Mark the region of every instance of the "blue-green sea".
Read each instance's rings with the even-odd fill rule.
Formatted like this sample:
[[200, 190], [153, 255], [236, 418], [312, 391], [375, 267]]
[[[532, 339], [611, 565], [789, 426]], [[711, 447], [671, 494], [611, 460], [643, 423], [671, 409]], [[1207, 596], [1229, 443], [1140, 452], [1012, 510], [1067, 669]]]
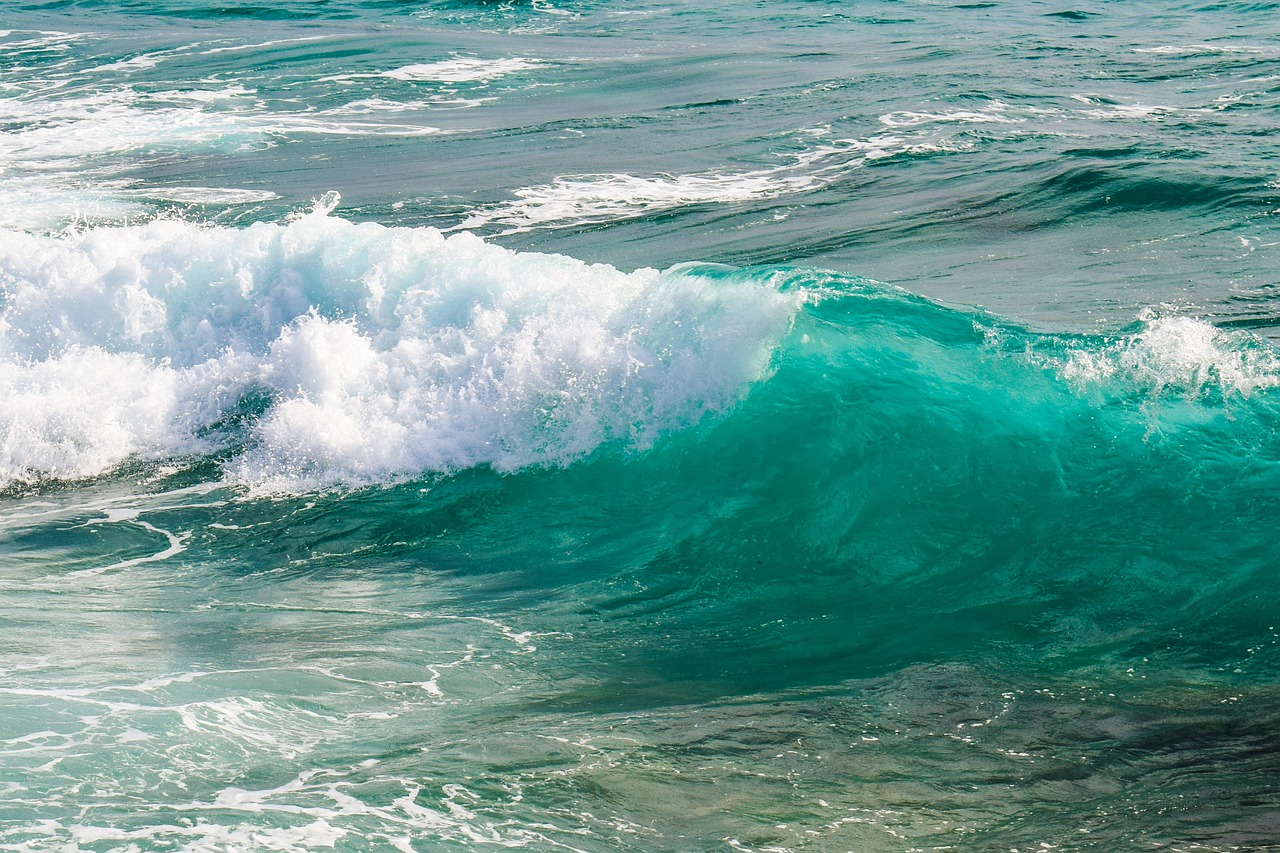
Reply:
[[0, 851], [580, 851], [796, 853], [930, 851], [1251, 851], [1280, 849], [1280, 3], [1195, 0], [0, 0]]

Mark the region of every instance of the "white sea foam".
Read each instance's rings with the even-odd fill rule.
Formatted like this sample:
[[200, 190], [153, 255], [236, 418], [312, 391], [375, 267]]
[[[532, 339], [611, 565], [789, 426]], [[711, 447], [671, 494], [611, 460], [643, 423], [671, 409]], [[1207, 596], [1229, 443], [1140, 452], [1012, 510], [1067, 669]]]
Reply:
[[202, 227], [174, 220], [53, 237], [0, 230], [0, 481], [93, 476], [135, 455], [162, 456], [196, 451], [222, 439], [197, 436], [253, 391], [271, 401], [250, 429], [249, 446], [228, 465], [229, 478], [258, 486], [289, 489], [334, 483], [365, 483], [486, 464], [503, 470], [569, 462], [609, 442], [638, 447], [733, 404], [768, 367], [772, 349], [789, 324], [799, 297], [756, 285], [712, 283], [688, 274], [643, 270], [628, 274], [558, 256], [510, 253], [466, 233], [447, 237], [432, 229], [394, 229], [333, 219], [322, 210], [283, 225], [261, 223], [244, 229]]
[[125, 195], [139, 195], [154, 199], [158, 199], [190, 204], [240, 204], [259, 203], [277, 199], [278, 195], [271, 191], [238, 188], [202, 187], [157, 187], [124, 191]]
[[230, 154], [272, 147], [282, 140], [299, 136], [383, 136], [416, 137], [438, 134], [440, 129], [419, 124], [379, 121], [372, 117], [349, 118], [336, 114], [271, 112], [257, 102], [253, 91], [231, 83], [145, 94], [126, 88], [62, 98], [0, 97], [0, 171], [0, 227], [57, 228], [76, 218], [119, 220], [144, 209], [142, 199], [178, 201], [186, 203], [242, 204], [274, 198], [274, 194], [240, 188], [146, 188], [119, 176], [135, 168], [134, 154], [213, 152]]
[[[79, 845], [111, 845], [111, 849], [137, 849], [141, 846], [193, 850], [259, 850], [292, 853], [327, 849], [352, 836], [364, 847], [410, 851], [434, 845], [578, 850], [554, 837], [567, 832], [576, 837], [590, 833], [578, 828], [564, 830], [549, 822], [526, 825], [474, 807], [479, 797], [459, 783], [424, 788], [421, 781], [370, 772], [367, 767], [309, 769], [274, 787], [250, 788], [227, 786], [208, 798], [184, 803], [141, 803], [150, 818], [144, 825], [114, 825], [88, 810], [75, 818], [14, 822], [0, 831], [6, 850], [83, 850]], [[392, 794], [384, 803], [368, 796], [368, 786]], [[517, 785], [508, 797], [520, 797]]]
[[[25, 51], [51, 49], [60, 51], [68, 49], [70, 45], [89, 38], [88, 34], [56, 31], [4, 31], [2, 38], [7, 39], [3, 45], [4, 49], [10, 51]], [[20, 36], [15, 40], [7, 40], [13, 36]]]
[[493, 97], [462, 98], [457, 96], [452, 92], [435, 94], [424, 98], [404, 100], [394, 100], [378, 97], [357, 99], [342, 106], [319, 111], [315, 114], [322, 116], [363, 116], [388, 113], [412, 113], [424, 110], [449, 110], [472, 109], [494, 101]]
[[894, 135], [879, 135], [864, 139], [833, 140], [809, 148], [774, 166], [751, 170], [641, 176], [619, 173], [563, 176], [548, 184], [516, 189], [514, 200], [472, 211], [455, 229], [474, 229], [501, 225], [504, 235], [540, 228], [561, 228], [628, 219], [691, 205], [728, 204], [787, 196], [824, 188], [867, 162], [899, 154], [962, 149], [956, 146]]
[[398, 80], [454, 83], [469, 82], [484, 82], [514, 73], [541, 67], [545, 63], [520, 57], [489, 60], [466, 57], [431, 63], [409, 65], [383, 72], [381, 76]]
[[88, 69], [89, 72], [129, 72], [148, 69], [156, 66], [163, 61], [163, 54], [156, 53], [139, 55], [126, 60], [120, 60]]
[[1280, 386], [1280, 361], [1272, 349], [1259, 347], [1247, 336], [1222, 330], [1205, 321], [1187, 316], [1162, 316], [1148, 314], [1140, 331], [1107, 347], [1076, 350], [1062, 365], [1062, 374], [1084, 388], [1107, 383], [1154, 398], [1167, 389], [1195, 395], [1212, 388], [1223, 394], [1236, 394], [1246, 397], [1258, 390]]
[[886, 114], [879, 117], [879, 122], [890, 128], [916, 127], [929, 124], [1017, 124], [1025, 122], [1024, 118], [1006, 115], [1007, 106], [996, 102], [988, 111], [954, 110], [938, 113], [903, 111]]
[[1269, 57], [1280, 56], [1280, 49], [1275, 46], [1253, 45], [1230, 45], [1222, 44], [1218, 45], [1201, 43], [1185, 45], [1166, 45], [1148, 48], [1134, 48], [1135, 53], [1179, 56], [1246, 55]]
[[216, 47], [202, 51], [206, 55], [210, 55], [233, 52], [252, 51], [259, 51], [265, 48], [274, 47], [287, 44], [299, 44], [325, 40], [333, 38], [330, 34], [304, 37], [271, 40], [249, 44]]
[[1161, 118], [1179, 112], [1177, 108], [1165, 106], [1138, 104], [1114, 104], [1102, 109], [1083, 110], [1081, 114], [1100, 119], [1144, 119]]
[[[175, 371], [132, 353], [111, 353], [96, 347], [72, 346], [53, 357], [33, 362], [10, 358], [0, 363], [0, 482], [43, 476], [74, 478], [93, 475], [148, 447], [164, 446], [172, 435], [174, 422], [179, 418]], [[5, 338], [12, 333], [6, 325]]]
[[445, 85], [456, 84], [483, 84], [511, 74], [543, 67], [546, 63], [539, 60], [517, 57], [490, 59], [463, 56], [429, 63], [416, 63], [383, 71], [345, 73], [318, 78], [317, 82], [331, 82], [346, 83], [359, 80], [386, 79], [407, 82], [432, 83]]
[[632, 217], [688, 205], [716, 203], [723, 204], [775, 197], [814, 189], [821, 185], [817, 176], [778, 169], [766, 169], [747, 172], [644, 176], [623, 174], [584, 175], [560, 177], [550, 184], [518, 189], [514, 193], [518, 200], [491, 208], [474, 212], [457, 227], [471, 230], [493, 224], [508, 226], [507, 234], [542, 226], [568, 227]]
[[253, 91], [234, 84], [216, 87], [143, 94], [124, 89], [59, 100], [25, 100], [18, 98], [0, 98], [0, 124], [14, 128], [0, 138], [0, 164], [19, 172], [23, 169], [45, 171], [61, 166], [87, 167], [86, 159], [143, 150], [183, 151], [196, 149], [232, 152], [271, 143], [272, 139], [295, 134], [391, 135], [412, 136], [439, 133], [438, 129], [416, 125], [334, 121], [315, 118], [312, 114], [264, 111], [255, 103]]

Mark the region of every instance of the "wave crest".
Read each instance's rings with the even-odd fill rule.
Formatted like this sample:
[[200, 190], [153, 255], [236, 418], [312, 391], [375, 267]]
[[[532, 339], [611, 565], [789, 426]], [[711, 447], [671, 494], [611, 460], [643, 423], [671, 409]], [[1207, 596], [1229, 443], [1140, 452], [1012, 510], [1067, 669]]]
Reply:
[[[772, 350], [788, 328], [801, 297], [749, 282], [715, 281], [685, 272], [621, 271], [557, 256], [506, 251], [465, 233], [446, 237], [433, 229], [394, 229], [331, 218], [323, 206], [294, 222], [228, 229], [168, 221], [55, 238], [0, 231], [0, 284], [3, 288], [0, 435], [4, 435], [0, 475], [7, 482], [87, 476], [108, 470], [131, 456], [164, 456], [238, 441], [228, 474], [243, 483], [291, 488], [339, 483], [360, 484], [484, 465], [503, 470], [571, 461], [611, 441], [643, 448], [663, 434], [730, 406], [768, 369]], [[269, 401], [243, 435], [229, 436], [219, 427], [251, 398]]]

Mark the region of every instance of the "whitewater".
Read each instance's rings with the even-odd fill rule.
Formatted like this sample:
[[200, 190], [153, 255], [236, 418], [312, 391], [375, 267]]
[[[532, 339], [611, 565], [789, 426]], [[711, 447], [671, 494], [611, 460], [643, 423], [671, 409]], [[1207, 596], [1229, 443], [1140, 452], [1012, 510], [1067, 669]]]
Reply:
[[0, 15], [0, 849], [25, 851], [574, 849], [579, 851], [1264, 850], [1280, 846], [1280, 544], [1280, 310], [1276, 309], [1278, 6], [1268, 3], [737, 3], [294, 0], [271, 6], [189, 0], [32, 0]]

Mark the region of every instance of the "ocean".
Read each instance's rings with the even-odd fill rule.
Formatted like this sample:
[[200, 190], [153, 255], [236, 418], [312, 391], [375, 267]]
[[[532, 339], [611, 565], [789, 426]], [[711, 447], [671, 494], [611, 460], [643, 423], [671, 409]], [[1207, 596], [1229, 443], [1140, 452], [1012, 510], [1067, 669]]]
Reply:
[[0, 1], [0, 850], [27, 851], [855, 851], [1234, 851], [1280, 849], [1280, 2], [798, 0], [6, 0]]

